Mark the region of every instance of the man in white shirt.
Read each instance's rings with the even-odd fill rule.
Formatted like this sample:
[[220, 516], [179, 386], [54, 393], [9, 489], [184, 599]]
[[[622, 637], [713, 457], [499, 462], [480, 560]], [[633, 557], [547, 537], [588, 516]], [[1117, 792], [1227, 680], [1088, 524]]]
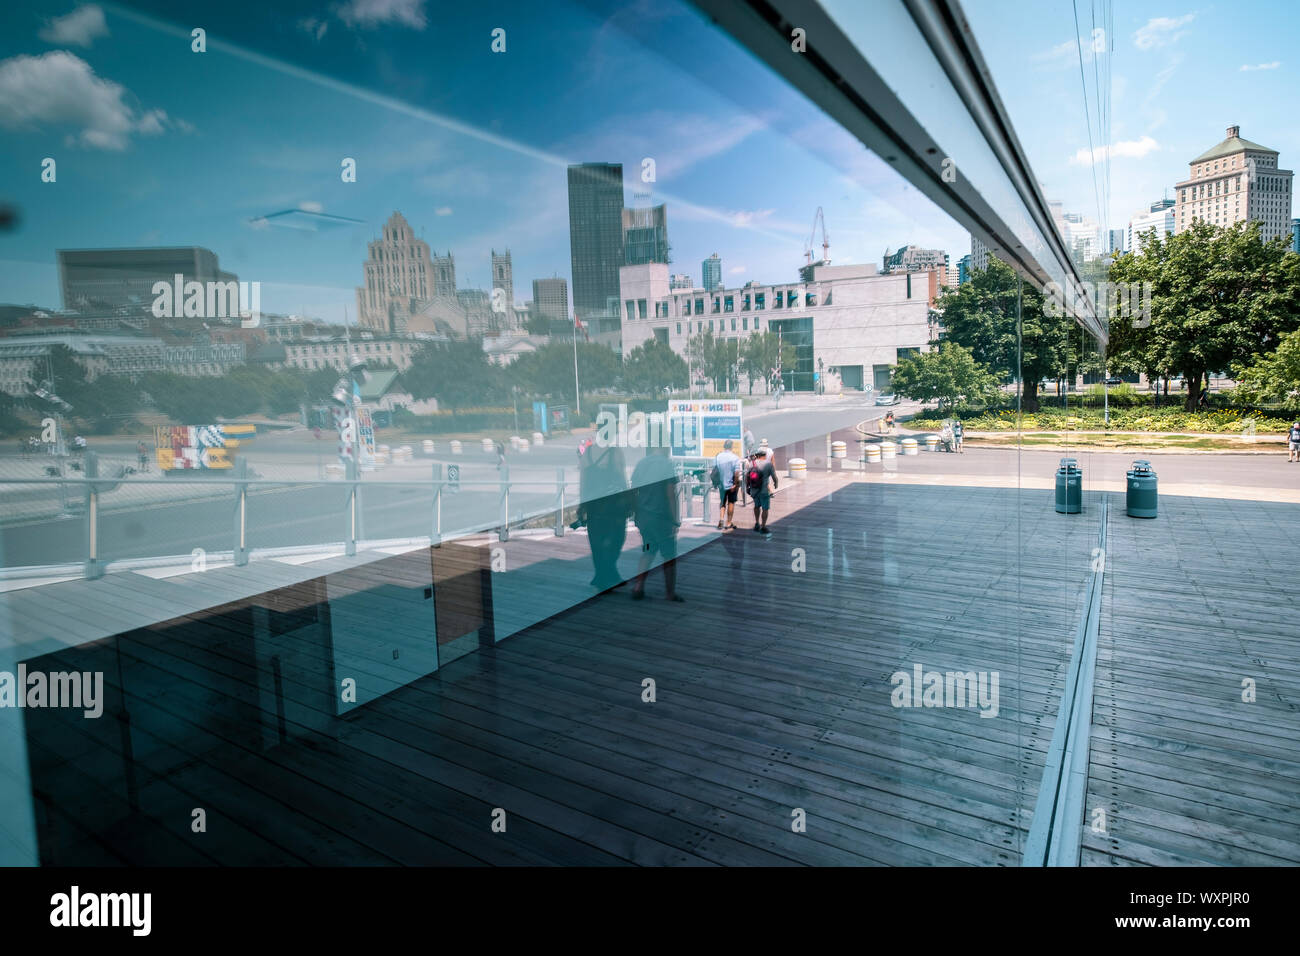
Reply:
[[741, 458], [733, 452], [734, 442], [731, 438], [724, 441], [724, 449], [715, 457], [715, 465], [719, 474], [720, 504], [718, 530], [734, 530], [734, 512], [741, 472]]

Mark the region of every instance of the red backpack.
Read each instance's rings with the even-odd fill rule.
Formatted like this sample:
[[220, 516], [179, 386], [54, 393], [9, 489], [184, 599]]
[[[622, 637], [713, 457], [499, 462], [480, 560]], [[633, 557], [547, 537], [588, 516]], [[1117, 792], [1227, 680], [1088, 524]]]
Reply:
[[751, 461], [746, 478], [746, 485], [748, 494], [752, 495], [756, 493], [759, 489], [761, 481], [761, 473], [757, 461]]

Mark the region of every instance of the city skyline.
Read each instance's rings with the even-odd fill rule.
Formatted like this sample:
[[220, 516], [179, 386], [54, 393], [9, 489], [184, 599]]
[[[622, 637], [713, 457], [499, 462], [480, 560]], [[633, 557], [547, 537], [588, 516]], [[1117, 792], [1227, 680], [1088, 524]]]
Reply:
[[[384, 23], [374, 28], [402, 62], [402, 84], [365, 53], [367, 32], [338, 23], [321, 38], [295, 24], [277, 23], [258, 39], [258, 8], [238, 4], [212, 26], [201, 72], [186, 29], [133, 12], [106, 8], [106, 34], [47, 43], [37, 22], [12, 10], [0, 13], [0, 93], [24, 81], [46, 89], [29, 108], [0, 110], [0, 127], [15, 147], [0, 158], [0, 178], [22, 214], [22, 229], [0, 235], [0, 300], [55, 308], [58, 302], [56, 249], [185, 246], [212, 248], [231, 271], [262, 282], [265, 311], [355, 321], [355, 289], [365, 248], [391, 210], [402, 209], [418, 237], [435, 248], [458, 251], [461, 287], [491, 289], [491, 249], [510, 247], [519, 280], [570, 273], [563, 170], [568, 163], [616, 160], [624, 165], [624, 204], [672, 206], [674, 262], [700, 262], [718, 250], [728, 265], [724, 283], [783, 282], [797, 272], [817, 205], [824, 205], [834, 262], [873, 262], [900, 243], [942, 249], [956, 259], [970, 246], [967, 234], [842, 130], [745, 58], [726, 36], [702, 27], [690, 9], [670, 5], [634, 28], [622, 13], [602, 21], [586, 9], [562, 4], [549, 18], [524, 8], [510, 15], [520, 39], [494, 61], [502, 81], [481, 92], [453, 83], [436, 97], [427, 95], [455, 69], [489, 54], [412, 24]], [[1183, 178], [1187, 161], [1237, 123], [1293, 165], [1300, 141], [1286, 120], [1285, 98], [1258, 92], [1283, 89], [1295, 66], [1269, 53], [1270, 41], [1215, 11], [1172, 15], [1153, 4], [1139, 5], [1113, 26], [1113, 52], [1096, 56], [1067, 43], [1075, 28], [1068, 15], [1052, 14], [1024, 23], [1033, 85], [996, 72], [1018, 61], [1004, 46], [1013, 39], [987, 27], [1010, 3], [990, 1], [968, 4], [981, 43], [1046, 192], [1113, 229]], [[1083, 123], [1038, 114], [1045, 96], [1079, 99], [1079, 53], [1091, 85], [1096, 62], [1112, 55], [1116, 65], [1109, 223], [1096, 216], [1091, 158], [1106, 155], [1096, 138], [1088, 154]], [[548, 117], [533, 115], [530, 75], [557, 37], [589, 36], [593, 70], [572, 64], [542, 80], [560, 108]], [[1224, 82], [1200, 92], [1193, 107], [1169, 85], [1192, 72], [1194, 58], [1216, 42], [1233, 42], [1242, 64], [1224, 64]], [[431, 41], [447, 54], [438, 70], [413, 55]], [[40, 182], [40, 161], [51, 154], [59, 163], [56, 183]], [[349, 156], [357, 161], [357, 182], [341, 183], [338, 164]], [[50, 92], [56, 86], [86, 93], [90, 107]], [[631, 80], [636, 64], [654, 72], [650, 90]], [[63, 2], [38, 7], [52, 21], [72, 10]], [[448, 25], [473, 29], [471, 16], [452, 13]], [[396, 152], [367, 147], [378, 140], [408, 144]], [[595, 107], [602, 121], [583, 120], [579, 102]], [[252, 49], [217, 39], [223, 34], [257, 42]], [[645, 158], [656, 159], [653, 182], [642, 181]], [[1297, 13], [1275, 3], [1276, 17], [1295, 21]], [[295, 102], [293, 115], [275, 111], [275, 101]], [[766, 150], [762, 162], [751, 157], [760, 138]], [[290, 223], [269, 214], [297, 209]], [[770, 136], [779, 115], [786, 135]]]

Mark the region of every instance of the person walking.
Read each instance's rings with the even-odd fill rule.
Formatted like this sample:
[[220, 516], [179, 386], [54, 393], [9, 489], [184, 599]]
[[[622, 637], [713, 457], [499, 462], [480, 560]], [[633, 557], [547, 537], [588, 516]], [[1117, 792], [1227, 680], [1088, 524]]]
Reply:
[[720, 508], [717, 529], [725, 531], [735, 529], [734, 520], [734, 512], [738, 494], [738, 487], [741, 479], [742, 461], [734, 451], [734, 440], [728, 439], [724, 441], [723, 450], [715, 458], [714, 467], [720, 495]]
[[143, 472], [148, 470], [148, 465], [147, 448], [144, 441], [140, 440], [137, 444], [137, 453], [139, 469]]
[[894, 434], [895, 418], [893, 411], [887, 412], [884, 420], [885, 430], [888, 434]]
[[771, 500], [771, 491], [777, 488], [779, 484], [769, 448], [765, 449], [755, 459], [747, 476], [751, 489], [750, 493], [753, 501], [753, 509], [755, 522], [754, 531], [765, 535], [770, 534], [767, 526]]
[[576, 520], [587, 527], [594, 571], [590, 584], [602, 592], [624, 583], [616, 566], [626, 539], [627, 520], [631, 510], [624, 455], [618, 447], [591, 447], [584, 455], [580, 479], [580, 500]]
[[963, 435], [964, 431], [962, 421], [956, 420], [953, 425], [953, 435], [955, 448], [958, 453], [963, 453]]
[[1300, 420], [1295, 420], [1291, 425], [1287, 435], [1288, 441], [1288, 462], [1293, 462], [1300, 461]]
[[666, 599], [682, 604], [684, 600], [675, 590], [676, 579], [677, 535], [681, 522], [677, 475], [666, 446], [653, 446], [636, 466], [632, 475], [632, 488], [635, 499], [634, 521], [643, 541], [637, 576], [632, 591], [632, 600], [642, 600], [645, 595], [645, 584], [655, 555], [662, 557]]

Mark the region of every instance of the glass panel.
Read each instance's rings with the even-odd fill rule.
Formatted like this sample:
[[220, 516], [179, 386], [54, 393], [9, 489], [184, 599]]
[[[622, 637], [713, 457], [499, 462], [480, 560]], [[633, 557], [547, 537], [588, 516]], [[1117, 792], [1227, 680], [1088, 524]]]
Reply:
[[[51, 190], [4, 158], [26, 225], [0, 238], [0, 261], [31, 354], [5, 353], [38, 380], [7, 441], [3, 560], [30, 577], [3, 596], [3, 612], [33, 631], [8, 657], [108, 673], [108, 720], [87, 730], [45, 713], [29, 724], [31, 791], [51, 796], [36, 839], [44, 863], [157, 862], [196, 863], [609, 863], [1018, 864], [1031, 825], [1090, 571], [1101, 495], [1119, 480], [1115, 460], [1084, 440], [1089, 384], [1105, 371], [1098, 346], [995, 259], [969, 263], [959, 286], [943, 264], [975, 252], [969, 235], [690, 5], [671, 0], [645, 12], [588, 1], [509, 5], [500, 37], [465, 10], [351, 21], [335, 9], [291, 25], [274, 12], [210, 7], [204, 69], [195, 69], [189, 30], [160, 2], [108, 10], [112, 42], [69, 51], [89, 89], [124, 89], [116, 125], [70, 113], [49, 129], [12, 131], [19, 156], [42, 155], [55, 132], [79, 144]], [[909, 74], [908, 103], [932, 89], [933, 58], [891, 37], [900, 5], [869, 21], [856, 4], [827, 5], [866, 53]], [[467, 826], [486, 778], [570, 811], [571, 829], [520, 805], [507, 843]], [[995, 202], [1011, 201], [960, 106], [941, 98], [933, 112], [963, 169]], [[213, 793], [234, 834], [198, 848], [153, 828], [195, 792]], [[2, 63], [27, 64], [33, 25], [64, 12], [30, 2], [3, 14]], [[676, 273], [698, 262], [715, 321], [667, 315]], [[1059, 458], [1082, 466], [1081, 509], [1054, 508]], [[66, 758], [89, 745], [104, 756], [89, 787]], [[824, 822], [806, 835], [771, 825], [795, 806]], [[770, 295], [780, 318], [737, 327], [723, 313], [763, 309]], [[553, 55], [559, 44], [592, 52], [580, 61]], [[41, 600], [65, 611], [56, 625], [39, 616]], [[104, 487], [81, 482], [92, 460]]]

